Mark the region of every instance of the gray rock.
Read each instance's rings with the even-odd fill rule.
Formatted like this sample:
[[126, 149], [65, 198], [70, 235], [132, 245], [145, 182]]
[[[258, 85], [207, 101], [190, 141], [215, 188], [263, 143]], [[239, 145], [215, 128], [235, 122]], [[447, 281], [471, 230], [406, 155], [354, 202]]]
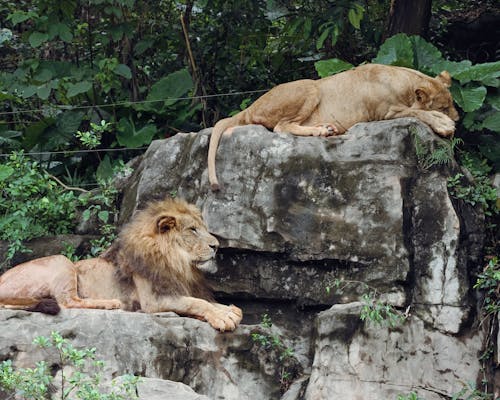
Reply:
[[198, 394], [188, 386], [179, 382], [175, 382], [166, 380], [149, 378], [141, 378], [137, 386], [138, 398], [141, 400], [210, 400], [210, 398], [206, 396]]
[[415, 316], [399, 327], [391, 329], [370, 324], [366, 325], [359, 320], [361, 303], [352, 303], [344, 305], [337, 305], [319, 315], [317, 321], [317, 336], [314, 359], [311, 376], [305, 400], [326, 399], [374, 400], [387, 399], [396, 399], [398, 395], [404, 395], [414, 392], [421, 398], [428, 400], [437, 400], [454, 397], [468, 382], [475, 382], [481, 370], [481, 362], [476, 358], [482, 347], [483, 334], [458, 339], [435, 330], [429, 330], [424, 322]]
[[[31, 343], [36, 336], [49, 336], [52, 331], [60, 332], [63, 337], [68, 338], [76, 348], [96, 347], [96, 359], [105, 361], [104, 378], [108, 381], [117, 376], [128, 374], [149, 378], [168, 380], [185, 383], [197, 392], [214, 399], [275, 399], [280, 397], [280, 383], [275, 374], [283, 363], [259, 347], [251, 338], [252, 327], [240, 326], [236, 332], [220, 334], [206, 323], [190, 318], [181, 318], [172, 313], [150, 314], [114, 311], [65, 309], [57, 317], [22, 311], [0, 310], [0, 360], [11, 359], [17, 367], [33, 367], [37, 361], [44, 360], [51, 365], [59, 365], [59, 358], [55, 350], [39, 349]], [[143, 385], [138, 387], [143, 394], [147, 387]]]

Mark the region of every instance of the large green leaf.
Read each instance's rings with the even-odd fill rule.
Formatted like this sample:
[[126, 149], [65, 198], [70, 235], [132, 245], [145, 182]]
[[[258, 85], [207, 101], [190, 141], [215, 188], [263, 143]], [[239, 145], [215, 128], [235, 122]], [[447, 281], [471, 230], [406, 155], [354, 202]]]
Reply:
[[28, 12], [20, 11], [16, 11], [8, 15], [7, 20], [11, 20], [11, 21], [13, 25], [17, 25], [17, 24], [25, 21], [34, 17], [38, 17], [38, 14], [32, 11]]
[[37, 95], [41, 100], [45, 100], [50, 96], [51, 90], [51, 86], [46, 83], [37, 88]]
[[348, 19], [352, 26], [357, 29], [360, 29], [360, 23], [363, 17], [365, 9], [360, 5], [358, 4], [354, 4], [354, 8], [349, 9], [348, 14]]
[[489, 86], [499, 86], [491, 82], [493, 81], [497, 81], [500, 76], [500, 61], [496, 62], [477, 64], [466, 70], [454, 75], [454, 78], [458, 80], [463, 84], [467, 83], [471, 81], [478, 81]]
[[29, 36], [28, 40], [30, 44], [33, 48], [39, 47], [40, 45], [48, 40], [49, 36], [47, 33], [38, 32], [34, 32]]
[[33, 85], [24, 86], [23, 84], [23, 86], [18, 89], [20, 89], [19, 92], [22, 98], [28, 98], [34, 95], [37, 91], [37, 86]]
[[88, 81], [83, 81], [73, 84], [74, 83], [69, 83], [67, 89], [67, 97], [70, 98], [86, 92], [90, 90], [92, 87], [92, 83]]
[[320, 77], [322, 78], [333, 75], [340, 72], [353, 68], [353, 65], [349, 63], [339, 59], [333, 58], [335, 59], [323, 60], [315, 62], [314, 66]]
[[23, 145], [26, 149], [32, 149], [35, 145], [41, 141], [40, 139], [43, 135], [44, 131], [54, 124], [55, 124], [55, 118], [45, 118], [40, 121], [31, 124], [26, 128], [24, 136]]
[[500, 112], [494, 112], [494, 113], [490, 115], [483, 121], [482, 126], [483, 128], [488, 129], [495, 132], [499, 132], [500, 134]]
[[459, 62], [451, 61], [447, 60], [443, 60], [436, 63], [432, 66], [432, 70], [436, 75], [444, 71], [449, 72], [452, 77], [470, 68], [472, 65], [471, 61], [467, 60], [463, 60]]
[[121, 118], [117, 125], [117, 129], [118, 131], [116, 135], [119, 144], [126, 147], [131, 148], [136, 148], [145, 145], [150, 144], [153, 137], [156, 134], [157, 130], [156, 126], [152, 124], [148, 124], [137, 130], [136, 129], [132, 121], [125, 118]]
[[371, 61], [374, 63], [409, 67], [413, 67], [413, 47], [410, 38], [404, 34], [397, 34], [386, 40], [381, 46], [376, 57]]
[[462, 109], [463, 111], [468, 112], [474, 111], [478, 109], [483, 105], [486, 95], [487, 91], [484, 86], [474, 86], [468, 87], [453, 85], [451, 89], [453, 96], [453, 98]]
[[85, 114], [83, 111], [66, 111], [61, 113], [57, 116], [56, 123], [56, 127], [59, 133], [67, 136], [68, 137], [72, 136], [75, 134], [79, 127]]
[[152, 86], [147, 98], [148, 101], [163, 101], [163, 106], [169, 106], [177, 102], [179, 97], [183, 96], [193, 88], [193, 81], [187, 69], [183, 69], [172, 73], [162, 78]]
[[14, 173], [14, 169], [13, 168], [9, 166], [4, 164], [0, 164], [0, 181], [3, 181], [9, 177]]
[[119, 64], [115, 67], [114, 72], [114, 73], [123, 77], [127, 79], [131, 79], [132, 77], [131, 71], [129, 67], [127, 65], [123, 64]]
[[414, 67], [419, 70], [423, 72], [435, 72], [433, 68], [438, 62], [444, 61], [441, 52], [434, 46], [420, 37], [421, 36], [412, 36], [411, 40], [413, 44], [414, 63]]

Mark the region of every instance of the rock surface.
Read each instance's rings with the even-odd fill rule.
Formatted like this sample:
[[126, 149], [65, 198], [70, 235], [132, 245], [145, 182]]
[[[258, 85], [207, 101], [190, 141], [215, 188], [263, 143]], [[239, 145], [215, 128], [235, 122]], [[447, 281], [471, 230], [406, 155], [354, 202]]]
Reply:
[[[259, 126], [240, 127], [221, 141], [217, 161], [218, 177], [224, 188], [219, 192], [210, 192], [205, 164], [210, 131], [180, 134], [169, 139], [153, 142], [130, 180], [124, 185], [121, 220], [126, 221], [137, 207], [152, 199], [174, 194], [198, 205], [211, 231], [221, 240], [217, 261], [219, 271], [210, 279], [221, 302], [233, 302], [244, 310], [244, 324], [257, 324], [266, 312], [273, 320], [272, 334], [295, 349], [293, 373], [287, 378], [275, 350], [250, 339], [255, 328], [243, 325], [233, 334], [217, 334], [206, 324], [191, 319], [100, 311], [67, 311], [55, 318], [10, 311], [1, 312], [0, 359], [12, 356], [21, 362], [23, 350], [42, 322], [56, 330], [71, 331], [82, 345], [101, 346], [112, 377], [125, 373], [182, 382], [212, 399], [278, 399], [286, 388], [282, 400], [389, 399], [414, 391], [427, 400], [450, 398], [464, 383], [478, 380], [480, 369], [478, 357], [484, 337], [475, 324], [475, 300], [471, 288], [471, 276], [480, 256], [483, 238], [482, 213], [448, 196], [447, 179], [458, 168], [452, 159], [448, 165], [429, 166], [433, 150], [447, 145], [422, 124], [412, 118], [356, 125], [345, 135], [331, 138], [303, 137], [272, 133]], [[360, 299], [368, 292], [412, 315], [401, 327], [389, 328], [366, 324], [359, 319]], [[30, 339], [18, 347], [19, 335], [4, 337], [10, 330], [22, 331]], [[108, 333], [115, 338], [106, 345], [99, 344]]]

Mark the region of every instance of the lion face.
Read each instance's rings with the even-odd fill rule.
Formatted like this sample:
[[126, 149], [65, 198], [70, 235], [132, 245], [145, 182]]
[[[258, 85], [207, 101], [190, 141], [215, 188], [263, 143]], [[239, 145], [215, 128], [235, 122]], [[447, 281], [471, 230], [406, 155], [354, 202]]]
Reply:
[[122, 230], [119, 236], [120, 250], [126, 263], [134, 270], [157, 276], [168, 276], [172, 270], [189, 280], [194, 279], [196, 275], [194, 269], [212, 273], [216, 271], [216, 264], [213, 260], [219, 245], [218, 240], [210, 234], [202, 218], [201, 213], [196, 207], [181, 200], [173, 199], [168, 199], [150, 203], [145, 209], [136, 213], [131, 220]]
[[162, 236], [161, 240], [165, 239], [170, 245], [175, 247], [188, 258], [191, 265], [205, 272], [213, 273], [216, 272], [216, 265], [213, 261], [219, 244], [218, 240], [214, 236], [210, 234], [198, 210], [191, 206], [182, 211], [172, 212], [172, 210], [165, 214], [158, 216], [156, 224], [158, 235]]

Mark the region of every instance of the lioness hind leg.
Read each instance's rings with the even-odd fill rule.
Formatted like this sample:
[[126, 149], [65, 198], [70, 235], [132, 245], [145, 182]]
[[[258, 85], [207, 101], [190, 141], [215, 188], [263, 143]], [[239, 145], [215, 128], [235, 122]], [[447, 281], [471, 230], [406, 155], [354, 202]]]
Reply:
[[303, 126], [297, 123], [291, 122], [280, 121], [274, 128], [274, 132], [291, 133], [298, 136], [320, 136], [324, 137], [331, 136], [338, 134], [338, 129], [334, 125], [330, 124], [322, 124], [315, 126]]

